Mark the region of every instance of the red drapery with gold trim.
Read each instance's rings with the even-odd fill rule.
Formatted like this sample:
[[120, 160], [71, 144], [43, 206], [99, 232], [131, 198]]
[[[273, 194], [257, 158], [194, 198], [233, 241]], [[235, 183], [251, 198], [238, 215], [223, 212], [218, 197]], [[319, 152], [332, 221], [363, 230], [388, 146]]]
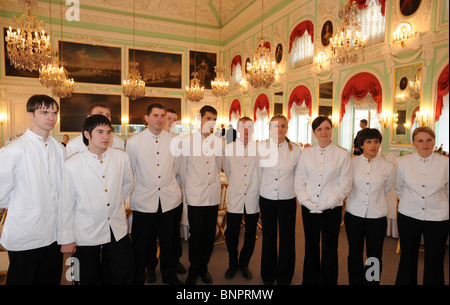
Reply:
[[257, 98], [254, 105], [254, 121], [256, 121], [256, 115], [257, 109], [262, 110], [265, 108], [269, 114], [269, 109], [270, 105], [268, 97], [264, 94], [260, 94]]
[[304, 35], [305, 31], [309, 31], [308, 32], [311, 37], [311, 42], [314, 43], [314, 27], [313, 23], [309, 20], [305, 20], [299, 24], [292, 30], [289, 41], [289, 54], [291, 51], [293, 42], [294, 42], [297, 37], [301, 37]]
[[[366, 3], [369, 2], [370, 4], [370, 0], [351, 0], [358, 4], [360, 11], [368, 6]], [[386, 0], [375, 0], [377, 5], [381, 5], [381, 10], [382, 16], [385, 16], [385, 4]], [[407, 2], [406, 0], [405, 2]]]
[[232, 113], [237, 113], [241, 114], [241, 107], [240, 103], [238, 99], [234, 99], [231, 104], [229, 114], [229, 119], [231, 122], [231, 117]]
[[369, 92], [372, 95], [373, 99], [377, 104], [377, 113], [382, 113], [382, 88], [380, 83], [376, 77], [370, 73], [363, 72], [354, 76], [349, 80], [345, 86], [342, 94], [342, 98], [339, 121], [341, 121], [345, 112], [345, 106], [349, 101], [351, 96], [354, 96], [358, 101], [364, 99]]
[[449, 93], [449, 64], [446, 64], [448, 65], [444, 68], [439, 77], [437, 85], [437, 99], [436, 103], [435, 120], [438, 121], [442, 113], [443, 106], [443, 96], [444, 96]]
[[311, 94], [307, 87], [303, 85], [300, 85], [295, 88], [292, 92], [289, 99], [288, 106], [288, 120], [290, 120], [291, 116], [291, 108], [294, 102], [297, 106], [300, 106], [304, 101], [306, 106], [308, 109], [309, 107], [309, 116], [311, 116], [312, 110], [312, 101]]
[[231, 75], [233, 75], [233, 69], [235, 65], [240, 64], [242, 68], [242, 60], [240, 55], [236, 55], [231, 62]]

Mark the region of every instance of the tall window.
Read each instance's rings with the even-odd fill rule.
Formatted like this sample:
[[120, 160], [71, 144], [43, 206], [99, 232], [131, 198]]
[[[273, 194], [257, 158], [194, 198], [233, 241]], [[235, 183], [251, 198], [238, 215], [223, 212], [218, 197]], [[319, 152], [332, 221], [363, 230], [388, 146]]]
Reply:
[[437, 137], [436, 146], [439, 148], [442, 143], [443, 145], [443, 151], [449, 152], [449, 94], [446, 94], [443, 98], [443, 104], [442, 113], [440, 118], [438, 122]]
[[262, 110], [258, 109], [256, 111], [256, 120], [254, 124], [254, 139], [259, 141], [268, 139], [269, 137], [269, 117], [268, 110], [265, 106]]
[[295, 38], [292, 46], [291, 57], [291, 68], [298, 68], [313, 63], [313, 57], [314, 51], [313, 44], [311, 41], [311, 37], [308, 32], [305, 32], [303, 36]]
[[288, 138], [293, 141], [299, 143], [303, 144], [303, 145], [307, 143], [311, 144], [311, 136], [312, 132], [308, 118], [309, 118], [309, 108], [306, 107], [304, 103], [298, 106], [293, 102], [291, 109], [291, 117], [289, 121]]
[[233, 79], [233, 86], [239, 85], [240, 82], [242, 78], [242, 68], [240, 63], [237, 63], [237, 64], [233, 66], [232, 81]]
[[383, 11], [382, 13], [382, 5], [380, 1], [374, 0], [370, 0], [366, 2], [367, 7], [360, 10], [361, 30], [363, 36], [367, 37], [367, 42], [366, 47], [372, 46], [382, 42], [384, 42], [385, 34], [385, 16]]

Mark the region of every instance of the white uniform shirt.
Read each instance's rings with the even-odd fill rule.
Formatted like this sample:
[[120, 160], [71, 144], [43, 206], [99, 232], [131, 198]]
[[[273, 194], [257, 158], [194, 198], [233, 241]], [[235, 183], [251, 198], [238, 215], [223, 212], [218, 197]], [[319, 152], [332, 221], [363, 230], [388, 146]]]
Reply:
[[224, 166], [224, 170], [229, 182], [227, 190], [226, 202], [227, 206], [227, 211], [233, 213], [243, 213], [245, 208], [246, 213], [251, 214], [259, 213], [259, 190], [260, 186], [259, 165], [259, 161], [257, 155], [257, 143], [253, 140], [246, 145], [239, 139], [225, 146]]
[[[259, 143], [258, 152], [260, 154], [263, 148], [259, 147], [263, 145], [270, 153], [268, 157], [273, 161], [271, 166], [264, 166], [263, 162], [269, 159], [265, 156], [260, 155], [260, 173], [261, 177], [260, 194], [264, 198], [272, 200], [284, 200], [291, 199], [296, 197], [294, 183], [295, 174], [301, 155], [301, 150], [297, 145], [291, 142], [292, 146], [292, 152], [289, 148], [289, 144], [286, 140], [280, 144], [277, 144], [271, 140], [267, 140]], [[276, 148], [271, 150], [269, 146]], [[275, 158], [273, 155], [274, 151], [276, 153]]]
[[135, 179], [135, 190], [131, 196], [130, 201], [130, 206], [132, 210], [148, 213], [156, 213], [159, 205], [159, 200], [161, 200], [161, 207], [163, 213], [178, 207], [181, 202], [181, 191], [176, 179], [176, 175], [179, 167], [179, 158], [174, 156], [170, 150], [171, 141], [175, 136], [163, 130], [158, 136], [153, 134], [147, 129], [129, 138], [127, 142], [127, 151], [130, 157], [131, 162]]
[[44, 143], [43, 138], [28, 129], [22, 136], [0, 150], [0, 208], [8, 208], [8, 215], [5, 221], [0, 242], [5, 249], [15, 251], [34, 249], [47, 246], [56, 241], [57, 220], [62, 172], [65, 157], [65, 150], [61, 143], [49, 135]]
[[443, 221], [449, 219], [449, 158], [438, 154], [432, 154], [427, 158], [422, 158], [416, 153], [402, 156], [398, 160], [397, 165], [396, 184], [394, 189], [400, 200], [398, 208], [398, 212], [402, 214], [416, 219], [430, 221]]
[[[82, 151], [87, 149], [87, 146], [84, 144], [82, 134], [80, 134], [80, 135], [74, 138], [67, 143], [66, 148], [67, 153], [67, 157], [69, 157], [75, 153], [78, 152]], [[112, 141], [110, 141], [110, 143], [109, 147], [112, 148], [112, 147], [116, 148], [125, 149], [125, 144], [124, 140], [120, 137], [114, 134], [113, 135]]]
[[97, 155], [85, 150], [69, 157], [65, 162], [61, 192], [61, 206], [59, 215], [58, 238], [58, 244], [68, 244], [74, 242], [80, 246], [91, 246], [105, 244], [111, 241], [110, 227], [114, 235], [114, 238], [118, 241], [127, 234], [127, 227], [124, 201], [134, 189], [134, 183], [130, 160], [126, 152], [113, 148], [108, 148], [99, 160]]
[[186, 204], [192, 206], [211, 206], [218, 205], [220, 201], [221, 187], [221, 183], [219, 174], [222, 168], [222, 160], [223, 140], [212, 134], [205, 138], [201, 133], [197, 131], [182, 138], [182, 152], [179, 172], [182, 184], [184, 187]]
[[369, 161], [364, 155], [362, 155], [351, 158], [351, 162], [353, 177], [352, 189], [346, 200], [346, 211], [355, 216], [366, 218], [380, 218], [387, 215], [387, 204], [386, 197], [393, 188], [395, 183], [395, 169], [392, 163], [378, 156]]
[[350, 158], [348, 151], [331, 143], [327, 147], [321, 148], [318, 144], [304, 149], [296, 172], [295, 179], [296, 194], [300, 204], [305, 200], [309, 200], [314, 203], [319, 203], [323, 202], [332, 207], [343, 205], [343, 201], [350, 191], [352, 184], [352, 174]]

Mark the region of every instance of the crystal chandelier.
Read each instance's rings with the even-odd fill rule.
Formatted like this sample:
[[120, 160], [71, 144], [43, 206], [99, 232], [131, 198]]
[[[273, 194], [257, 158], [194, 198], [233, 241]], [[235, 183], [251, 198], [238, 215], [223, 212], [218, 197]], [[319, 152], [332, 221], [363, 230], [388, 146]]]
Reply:
[[41, 65], [44, 65], [50, 62], [51, 58], [51, 48], [50, 37], [44, 32], [44, 22], [39, 20], [33, 15], [31, 13], [32, 8], [38, 4], [33, 0], [20, 0], [19, 2], [27, 6], [27, 13], [18, 18], [14, 15], [14, 22], [17, 27], [17, 32], [10, 27], [5, 38], [7, 55], [12, 65], [18, 69], [33, 71], [39, 69]]
[[139, 72], [139, 63], [135, 61], [135, 1], [133, 1], [133, 52], [134, 60], [131, 62], [129, 62], [129, 70], [127, 79], [123, 81], [122, 86], [124, 95], [130, 99], [135, 100], [145, 96], [145, 83], [142, 78]]
[[67, 98], [72, 96], [72, 94], [74, 87], [74, 80], [66, 77], [62, 83], [57, 86], [51, 88], [53, 94], [61, 98]]
[[145, 96], [145, 82], [143, 81], [139, 72], [139, 62], [129, 62], [129, 71], [127, 79], [123, 81], [123, 91], [124, 95], [128, 97], [132, 100], [135, 100]]
[[336, 62], [340, 64], [351, 63], [356, 63], [358, 60], [358, 54], [364, 52], [366, 41], [366, 37], [362, 36], [361, 28], [358, 21], [358, 6], [356, 1], [350, 1], [340, 9], [338, 15], [342, 22], [340, 29], [334, 36], [335, 37], [330, 39], [330, 43], [332, 52], [331, 63]]
[[194, 37], [194, 72], [192, 73], [193, 77], [190, 81], [190, 87], [186, 86], [185, 94], [187, 99], [192, 102], [198, 102], [203, 99], [204, 93], [204, 87], [200, 87], [200, 82], [198, 78], [197, 79], [198, 73], [197, 71], [196, 73], [196, 2], [195, 0], [194, 9], [195, 22]]
[[264, 46], [266, 41], [263, 36], [263, 19], [264, 15], [263, 10], [264, 5], [262, 0], [262, 13], [261, 34], [260, 43], [256, 49], [254, 54], [253, 63], [247, 63], [247, 81], [255, 88], [264, 88], [268, 89], [273, 83], [278, 73], [275, 62], [272, 58], [271, 54], [270, 49]]
[[217, 75], [215, 79], [211, 81], [212, 91], [213, 95], [217, 97], [223, 97], [227, 95], [229, 88], [229, 82], [224, 79], [223, 75], [224, 69], [221, 67], [215, 67], [215, 71]]
[[51, 62], [49, 64], [41, 66], [39, 70], [39, 80], [42, 85], [48, 88], [51, 88], [59, 86], [68, 78], [68, 72], [64, 67], [60, 67], [59, 62], [56, 57], [53, 57]]

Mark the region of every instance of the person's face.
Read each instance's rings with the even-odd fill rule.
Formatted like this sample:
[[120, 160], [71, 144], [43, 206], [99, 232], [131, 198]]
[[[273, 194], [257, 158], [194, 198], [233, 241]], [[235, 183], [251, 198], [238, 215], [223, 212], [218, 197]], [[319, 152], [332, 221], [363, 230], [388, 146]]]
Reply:
[[148, 128], [154, 133], [159, 133], [163, 129], [165, 121], [165, 109], [153, 108], [150, 114], [145, 116], [145, 120], [148, 124]]
[[88, 131], [84, 131], [84, 135], [89, 141], [89, 149], [92, 153], [99, 154], [103, 153], [108, 148], [110, 140], [111, 140], [112, 133], [111, 128], [107, 125], [99, 125], [93, 129], [91, 134], [90, 135]]
[[246, 120], [248, 121], [239, 121], [238, 120], [237, 131], [244, 141], [244, 142], [248, 142], [252, 137], [254, 130], [254, 125], [252, 121]]
[[413, 143], [414, 147], [415, 147], [417, 152], [421, 157], [425, 158], [429, 156], [433, 153], [433, 151], [435, 144], [435, 140], [429, 133], [425, 132], [419, 132], [414, 138]]
[[43, 136], [47, 133], [53, 129], [58, 119], [58, 111], [56, 106], [53, 104], [48, 108], [42, 107], [37, 109], [33, 112], [28, 112], [28, 115], [32, 122], [31, 130], [37, 134]]
[[63, 137], [63, 141], [66, 142], [70, 141], [69, 140], [69, 136], [68, 135], [64, 135]]
[[363, 150], [363, 155], [370, 160], [376, 157], [380, 148], [381, 144], [379, 140], [380, 139], [366, 139], [361, 147]]
[[332, 127], [328, 121], [324, 121], [314, 130], [314, 134], [319, 144], [323, 144], [327, 145], [330, 143], [332, 134]]
[[205, 112], [204, 116], [202, 117], [201, 118], [201, 133], [204, 134], [214, 133], [214, 129], [217, 119], [217, 115], [210, 112]]
[[361, 129], [365, 129], [367, 126], [365, 123], [361, 122], [360, 121], [360, 125], [359, 123]]
[[273, 139], [277, 139], [279, 144], [281, 142], [285, 139], [288, 129], [288, 125], [287, 121], [282, 118], [276, 118], [270, 122], [270, 134], [272, 138]]
[[91, 115], [89, 115], [89, 116], [93, 115], [98, 114], [106, 116], [109, 120], [111, 120], [111, 116], [110, 109], [101, 107], [95, 107], [92, 111]]
[[167, 112], [165, 118], [166, 116], [166, 129], [169, 130], [174, 122], [177, 121], [177, 114], [169, 112]]

